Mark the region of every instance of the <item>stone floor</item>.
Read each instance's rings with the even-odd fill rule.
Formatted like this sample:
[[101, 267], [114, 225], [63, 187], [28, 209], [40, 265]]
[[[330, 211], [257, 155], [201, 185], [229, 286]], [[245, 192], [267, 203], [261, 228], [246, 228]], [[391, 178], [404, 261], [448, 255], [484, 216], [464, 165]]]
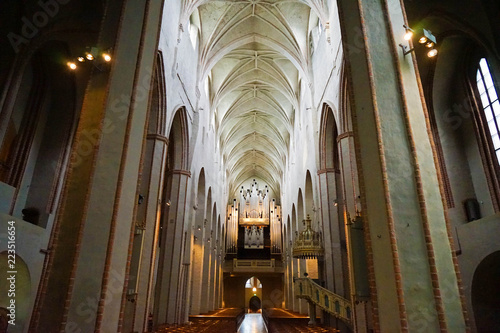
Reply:
[[242, 323], [238, 331], [238, 333], [267, 333], [267, 329], [266, 329], [262, 315], [259, 313], [252, 313], [244, 315], [246, 316]]

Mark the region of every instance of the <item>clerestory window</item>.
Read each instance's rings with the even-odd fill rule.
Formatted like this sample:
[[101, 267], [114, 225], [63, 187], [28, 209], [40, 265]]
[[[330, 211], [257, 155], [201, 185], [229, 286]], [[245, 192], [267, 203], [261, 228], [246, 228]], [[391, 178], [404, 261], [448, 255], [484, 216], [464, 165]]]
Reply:
[[487, 60], [483, 58], [479, 61], [479, 66], [477, 73], [476, 80], [484, 115], [488, 125], [489, 133], [491, 137], [497, 160], [500, 164], [500, 104], [495, 86], [492, 77]]

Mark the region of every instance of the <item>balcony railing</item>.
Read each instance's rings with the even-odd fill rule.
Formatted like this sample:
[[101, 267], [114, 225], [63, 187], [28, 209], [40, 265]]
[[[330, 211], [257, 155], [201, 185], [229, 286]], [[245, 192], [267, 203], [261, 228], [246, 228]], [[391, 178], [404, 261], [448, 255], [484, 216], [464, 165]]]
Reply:
[[251, 260], [244, 260], [235, 258], [233, 261], [233, 271], [257, 271], [261, 272], [274, 271], [275, 267], [275, 259], [267, 260], [257, 260], [259, 259]]

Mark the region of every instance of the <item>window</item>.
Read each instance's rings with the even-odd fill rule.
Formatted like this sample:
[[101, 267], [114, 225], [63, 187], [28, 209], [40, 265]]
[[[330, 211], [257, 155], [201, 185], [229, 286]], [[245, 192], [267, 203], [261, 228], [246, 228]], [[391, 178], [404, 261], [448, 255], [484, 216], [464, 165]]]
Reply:
[[476, 79], [484, 114], [489, 128], [489, 133], [491, 137], [497, 160], [500, 164], [500, 104], [494, 83], [489, 68], [486, 58], [482, 58], [479, 63]]

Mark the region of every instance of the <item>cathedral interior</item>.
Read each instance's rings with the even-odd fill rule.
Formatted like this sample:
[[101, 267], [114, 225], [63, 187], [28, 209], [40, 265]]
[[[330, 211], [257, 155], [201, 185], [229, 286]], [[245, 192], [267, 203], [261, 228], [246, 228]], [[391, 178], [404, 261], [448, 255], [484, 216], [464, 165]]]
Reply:
[[[286, 328], [286, 315], [307, 329], [299, 332], [500, 332], [500, 34], [500, 1], [494, 0], [2, 0], [0, 6], [0, 333], [171, 332], [191, 328], [190, 332], [296, 332]], [[244, 331], [245, 322], [256, 318], [264, 323], [263, 330]], [[225, 321], [231, 328], [216, 328]]]

